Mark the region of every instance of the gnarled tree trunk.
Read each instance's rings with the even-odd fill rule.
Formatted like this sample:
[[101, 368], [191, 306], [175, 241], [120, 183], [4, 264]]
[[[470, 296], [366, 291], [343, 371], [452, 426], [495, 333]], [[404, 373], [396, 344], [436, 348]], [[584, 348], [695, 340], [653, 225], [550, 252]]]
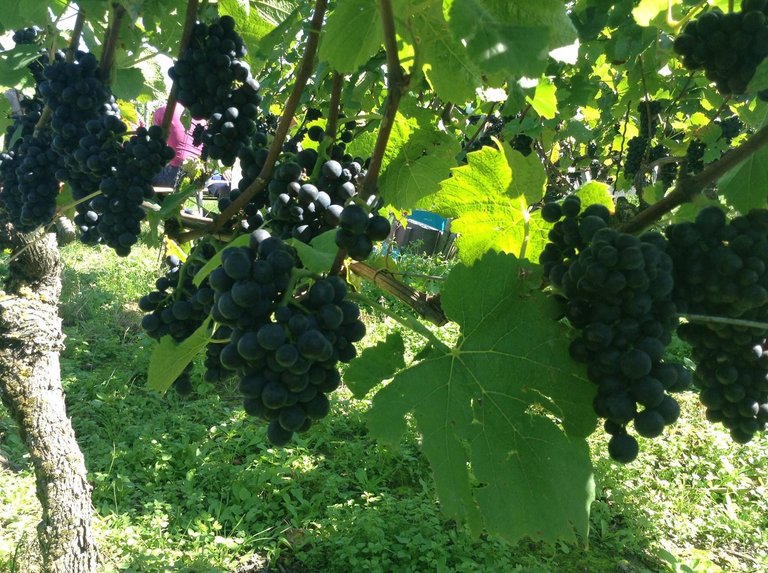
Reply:
[[52, 573], [91, 573], [96, 571], [97, 552], [92, 529], [91, 487], [87, 480], [84, 460], [66, 412], [60, 372], [59, 355], [63, 342], [58, 306], [61, 288], [60, 272], [61, 264], [55, 234], [29, 235], [17, 233], [6, 223], [0, 229], [0, 246], [9, 247], [20, 256], [11, 263], [4, 291], [0, 291], [0, 397], [18, 425], [34, 466], [38, 498], [42, 506], [42, 520], [38, 527], [38, 536], [44, 571]]

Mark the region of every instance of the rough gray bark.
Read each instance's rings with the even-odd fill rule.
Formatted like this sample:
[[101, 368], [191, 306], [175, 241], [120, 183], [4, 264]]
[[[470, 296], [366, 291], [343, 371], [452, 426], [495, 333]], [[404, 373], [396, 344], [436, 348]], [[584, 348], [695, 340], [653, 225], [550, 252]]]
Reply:
[[66, 411], [60, 373], [59, 353], [64, 343], [58, 311], [61, 284], [60, 277], [61, 265], [55, 234], [25, 235], [17, 233], [7, 225], [0, 227], [0, 246], [9, 247], [21, 256], [11, 263], [4, 291], [0, 291], [0, 397], [18, 425], [35, 470], [37, 494], [42, 506], [42, 520], [38, 527], [38, 536], [44, 571], [48, 573], [94, 573], [97, 566], [97, 552], [92, 527], [91, 487], [87, 480], [84, 459]]

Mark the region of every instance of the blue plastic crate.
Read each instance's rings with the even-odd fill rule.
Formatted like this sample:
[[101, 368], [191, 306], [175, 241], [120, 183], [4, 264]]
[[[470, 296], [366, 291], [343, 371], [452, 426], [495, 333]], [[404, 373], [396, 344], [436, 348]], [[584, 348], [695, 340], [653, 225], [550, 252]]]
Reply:
[[422, 210], [413, 210], [411, 214], [407, 218], [409, 219], [438, 230], [442, 232], [445, 231], [449, 220], [435, 213]]

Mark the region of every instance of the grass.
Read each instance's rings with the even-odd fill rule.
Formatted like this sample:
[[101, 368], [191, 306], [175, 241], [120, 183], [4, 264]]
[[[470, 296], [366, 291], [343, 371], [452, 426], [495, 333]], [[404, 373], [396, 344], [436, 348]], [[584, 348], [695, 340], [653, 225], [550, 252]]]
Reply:
[[[139, 247], [129, 259], [117, 259], [108, 250], [69, 245], [63, 251], [66, 262], [61, 312], [67, 339], [61, 363], [69, 413], [85, 456], [91, 480], [103, 571], [215, 573], [278, 570], [293, 572], [587, 572], [591, 573], [702, 572], [756, 572], [768, 570], [768, 493], [767, 488], [768, 446], [760, 441], [743, 447], [732, 444], [724, 431], [703, 421], [693, 393], [682, 395], [683, 417], [659, 439], [643, 441], [640, 459], [629, 466], [619, 466], [607, 460], [605, 436], [597, 433], [592, 441], [599, 498], [593, 503], [590, 536], [584, 545], [547, 545], [526, 541], [511, 547], [491, 538], [472, 539], [462, 527], [440, 515], [427, 463], [418, 448], [418, 437], [411, 432], [397, 449], [381, 445], [369, 436], [363, 419], [369, 403], [355, 400], [342, 388], [333, 398], [334, 415], [284, 449], [270, 448], [262, 424], [242, 414], [234, 388], [197, 383], [195, 396], [182, 398], [173, 393], [162, 396], [145, 388], [144, 376], [152, 345], [137, 327], [140, 314], [134, 302], [154, 279], [158, 263], [157, 251]], [[31, 469], [11, 419], [0, 409], [0, 450], [20, 469], [0, 471], [0, 571], [29, 573], [22, 558], [24, 539], [32, 538], [39, 513]], [[442, 274], [450, 265], [443, 262], [420, 262], [414, 258], [401, 261], [401, 268], [427, 275]], [[370, 316], [371, 339], [383, 336], [391, 321]], [[407, 336], [409, 354], [417, 350], [418, 339]]]

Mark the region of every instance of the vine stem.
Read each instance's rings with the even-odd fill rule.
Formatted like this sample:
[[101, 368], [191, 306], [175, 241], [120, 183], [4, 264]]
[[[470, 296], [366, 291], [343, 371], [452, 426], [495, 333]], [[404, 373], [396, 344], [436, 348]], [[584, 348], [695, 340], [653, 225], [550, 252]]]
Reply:
[[694, 314], [682, 314], [678, 317], [684, 318], [690, 322], [722, 324], [752, 328], [768, 331], [768, 323], [740, 319], [728, 317], [711, 316]]
[[681, 20], [677, 21], [674, 18], [672, 14], [672, 7], [673, 3], [672, 0], [668, 0], [667, 24], [676, 31], [678, 30], [694, 17], [694, 15], [709, 4], [709, 0], [702, 0], [687, 13]]
[[[197, 18], [199, 0], [188, 0], [183, 30], [180, 42], [177, 60], [180, 59], [183, 54], [188, 47]], [[168, 133], [172, 119], [174, 115], [177, 102], [178, 85], [174, 79], [170, 90], [163, 119], [161, 126], [165, 138], [167, 139]]]
[[113, 2], [111, 16], [99, 63], [100, 74], [105, 84], [109, 85], [111, 82], [111, 72], [114, 64], [120, 29], [126, 10], [120, 3]]
[[567, 177], [563, 175], [560, 171], [552, 162], [548, 154], [544, 149], [540, 139], [534, 139], [533, 143], [536, 153], [540, 160], [544, 165], [548, 173], [547, 178], [552, 176], [560, 182], [560, 183], [565, 185], [569, 191], [573, 191], [573, 185]]
[[686, 159], [684, 156], [666, 156], [658, 159], [648, 164], [644, 163], [635, 175], [633, 181], [633, 185], [637, 191], [637, 189], [641, 189], [644, 185], [643, 177], [646, 173], [650, 173], [657, 167], [672, 163], [684, 163]]
[[488, 112], [484, 117], [482, 122], [472, 136], [465, 145], [465, 149], [469, 149], [472, 145], [485, 130], [485, 127], [489, 119], [495, 110], [496, 102], [493, 102]]
[[439, 326], [445, 325], [448, 321], [439, 303], [439, 295], [431, 297], [423, 293], [419, 292], [395, 279], [392, 273], [386, 269], [376, 269], [365, 263], [357, 262], [350, 264], [349, 268], [351, 272], [398, 299], [402, 303], [408, 306], [423, 318]]
[[[638, 61], [643, 88], [645, 95], [645, 100], [640, 103], [640, 105], [644, 105], [646, 109], [646, 120], [649, 136], [649, 140], [653, 138], [653, 119], [651, 116], [650, 94], [648, 89], [643, 59], [642, 54], [638, 56]], [[646, 154], [648, 153], [649, 145], [646, 150]]]
[[270, 179], [276, 162], [282, 150], [283, 143], [288, 133], [302, 94], [310, 76], [314, 69], [315, 58], [319, 42], [319, 38], [328, 2], [324, 0], [316, 0], [313, 16], [311, 21], [304, 53], [294, 86], [281, 115], [275, 134], [262, 170], [253, 182], [222, 212], [214, 220], [210, 227], [180, 234], [177, 239], [183, 243], [209, 233], [215, 233], [253, 198], [266, 187]]
[[398, 52], [395, 26], [391, 0], [379, 0], [384, 36], [384, 42], [387, 60], [387, 99], [385, 105], [385, 110], [380, 124], [376, 142], [366, 175], [362, 183], [361, 195], [364, 200], [377, 193], [378, 187], [378, 180], [384, 155], [395, 119], [401, 98], [409, 84], [410, 78], [402, 73]]
[[674, 189], [662, 199], [646, 208], [620, 227], [621, 231], [628, 233], [638, 232], [659, 219], [673, 209], [693, 199], [695, 195], [709, 185], [714, 183], [721, 177], [736, 166], [747, 159], [758, 150], [768, 143], [768, 126], [764, 126], [738, 147], [732, 149], [727, 152], [718, 160], [708, 165], [699, 173], [693, 176], [684, 174], [679, 177]]
[[369, 298], [359, 293], [348, 293], [347, 298], [351, 300], [356, 301], [371, 307], [394, 320], [403, 326], [421, 335], [425, 338], [436, 348], [449, 354], [450, 350], [447, 345], [440, 340], [424, 325], [413, 317], [405, 315], [401, 316], [391, 311], [382, 305], [369, 299]]
[[102, 191], [99, 190], [87, 195], [84, 197], [73, 202], [58, 208], [57, 212], [60, 216], [68, 210], [73, 208], [80, 204], [90, 200], [102, 194]]
[[[384, 155], [399, 106], [400, 100], [409, 83], [410, 78], [402, 74], [398, 51], [395, 26], [391, 0], [380, 0], [379, 4], [381, 14], [385, 48], [387, 60], [387, 98], [385, 104], [385, 109], [380, 122], [376, 140], [368, 169], [361, 185], [360, 198], [365, 200], [377, 193], [378, 189], [378, 180]], [[346, 255], [345, 250], [340, 248], [330, 270], [330, 274], [340, 274]]]
[[332, 147], [335, 142], [343, 82], [344, 76], [338, 72], [334, 71], [332, 77], [332, 84], [327, 121], [323, 139], [321, 144], [318, 148], [318, 158], [313, 169], [311, 176], [311, 180], [316, 180], [320, 174], [321, 168], [328, 156], [328, 150]]
[[624, 146], [626, 139], [626, 133], [628, 125], [631, 106], [631, 99], [627, 104], [627, 110], [624, 117], [624, 127], [622, 133], [622, 137], [619, 152], [619, 156], [617, 162], [617, 166], [615, 178], [615, 184], [618, 184], [621, 172], [622, 160], [624, 150]]

